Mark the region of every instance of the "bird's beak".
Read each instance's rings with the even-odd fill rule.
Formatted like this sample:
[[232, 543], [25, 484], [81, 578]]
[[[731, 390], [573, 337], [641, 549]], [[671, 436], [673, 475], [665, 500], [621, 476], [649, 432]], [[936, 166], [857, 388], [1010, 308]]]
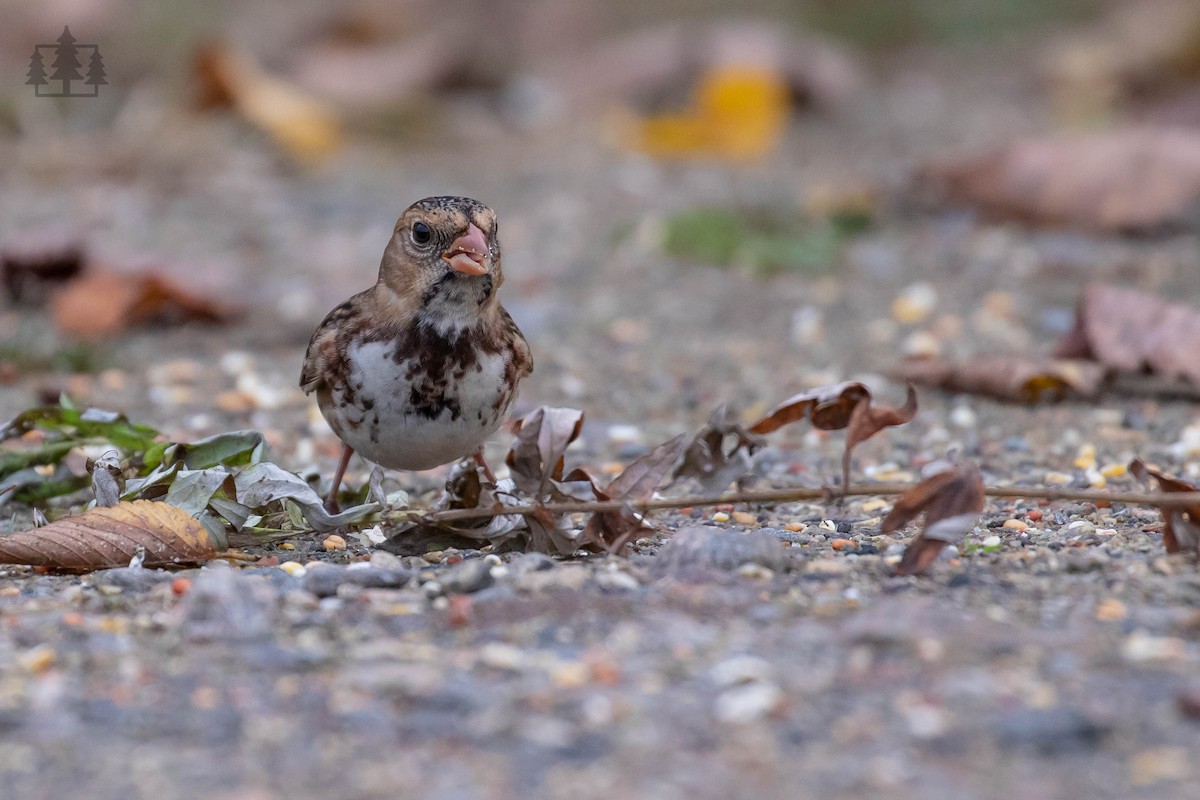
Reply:
[[488, 242], [482, 231], [475, 224], [470, 224], [466, 234], [456, 239], [442, 257], [450, 266], [454, 270], [467, 275], [483, 275], [489, 271], [490, 259]]

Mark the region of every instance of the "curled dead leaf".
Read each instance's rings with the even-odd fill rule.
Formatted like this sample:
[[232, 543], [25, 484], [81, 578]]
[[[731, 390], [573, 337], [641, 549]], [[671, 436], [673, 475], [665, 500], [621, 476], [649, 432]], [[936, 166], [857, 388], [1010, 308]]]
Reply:
[[708, 491], [722, 491], [733, 481], [739, 480], [750, 472], [752, 465], [751, 456], [762, 445], [762, 440], [752, 435], [742, 427], [734, 410], [723, 404], [712, 411], [707, 423], [690, 441], [684, 451], [682, 459], [672, 476], [675, 480], [689, 478], [695, 479]]
[[909, 544], [896, 568], [896, 575], [911, 575], [923, 573], [932, 565], [938, 554], [946, 545], [960, 540], [975, 523], [983, 509], [985, 500], [984, 487], [980, 471], [973, 462], [965, 462], [956, 466], [946, 465], [901, 495], [881, 524], [881, 533], [888, 534], [899, 529], [921, 514], [926, 514], [923, 531]]
[[213, 45], [201, 49], [196, 53], [194, 70], [199, 89], [199, 105], [203, 108], [218, 106], [232, 107], [250, 122], [264, 131], [290, 154], [302, 162], [313, 163], [328, 157], [340, 146], [341, 134], [339, 120], [325, 104], [284, 80], [268, 74], [248, 55], [224, 45]]
[[[1163, 541], [1166, 551], [1170, 554], [1189, 551], [1200, 560], [1200, 505], [1183, 508], [1159, 508], [1164, 520], [1163, 529]], [[1130, 472], [1136, 477], [1144, 481], [1155, 480], [1163, 493], [1193, 492], [1197, 491], [1197, 487], [1193, 484], [1165, 474], [1148, 466], [1140, 459], [1134, 459], [1129, 466]]]
[[848, 421], [843, 461], [843, 487], [849, 487], [850, 458], [853, 448], [888, 427], [892, 427], [907, 423], [915, 417], [917, 410], [917, 396], [914, 388], [911, 384], [906, 387], [906, 403], [901, 408], [874, 405], [869, 395], [855, 406]]
[[749, 427], [749, 432], [756, 434], [769, 434], [788, 424], [807, 418], [814, 427], [824, 430], [838, 430], [848, 426], [852, 414], [861, 401], [870, 399], [870, 390], [860, 382], [849, 381], [815, 388], [795, 395], [782, 402]]
[[[596, 489], [596, 500], [616, 499], [632, 503], [650, 499], [654, 492], [678, 463], [689, 443], [689, 438], [685, 433], [659, 445], [627, 466], [602, 492]], [[589, 519], [583, 533], [583, 541], [601, 546], [611, 552], [618, 552], [630, 541], [644, 531], [652, 530], [643, 517], [631, 507], [627, 506], [618, 511], [595, 512]]]
[[1106, 371], [1102, 365], [1080, 359], [1050, 358], [999, 353], [983, 353], [963, 362], [930, 357], [904, 359], [893, 377], [916, 384], [942, 389], [946, 391], [981, 395], [1011, 401], [1031, 404], [1046, 401], [1057, 401], [1069, 398], [1090, 398], [1098, 395], [1104, 383]]
[[56, 326], [63, 332], [83, 339], [116, 335], [132, 327], [159, 321], [176, 322], [186, 320], [216, 322], [231, 318], [232, 311], [209, 299], [185, 289], [157, 274], [126, 275], [100, 272], [88, 274], [72, 281], [52, 297], [52, 309]]
[[1061, 225], [1122, 232], [1146, 232], [1195, 222], [1194, 211], [1200, 199], [1200, 133], [1183, 128], [1137, 127], [1066, 137], [1019, 140], [1002, 149], [981, 156], [931, 164], [919, 175], [919, 180], [948, 202], [970, 204], [990, 215], [1038, 224]]
[[1078, 304], [1073, 328], [1058, 343], [1055, 355], [1060, 358], [1095, 360], [1109, 370], [1136, 373], [1147, 369], [1167, 379], [1185, 379], [1200, 388], [1200, 310], [1186, 304], [1170, 302], [1156, 296], [1130, 289], [1102, 284], [1091, 284], [1085, 290]]
[[581, 432], [584, 413], [577, 409], [541, 406], [516, 422], [513, 428], [515, 439], [505, 459], [517, 489], [538, 499], [544, 495], [550, 480], [562, 480], [565, 451]]
[[80, 515], [61, 519], [37, 529], [0, 536], [0, 563], [31, 565], [73, 571], [84, 571], [125, 566], [140, 553], [144, 553], [144, 566], [152, 567], [202, 563], [212, 558], [227, 545], [224, 541], [215, 541], [210, 532], [187, 512], [163, 502], [135, 501], [104, 508], [95, 508]]

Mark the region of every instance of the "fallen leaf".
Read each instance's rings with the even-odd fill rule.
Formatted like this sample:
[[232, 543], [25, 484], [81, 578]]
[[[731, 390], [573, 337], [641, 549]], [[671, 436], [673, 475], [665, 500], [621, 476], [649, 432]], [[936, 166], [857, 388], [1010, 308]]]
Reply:
[[341, 145], [340, 125], [336, 116], [325, 104], [285, 81], [267, 73], [246, 54], [222, 45], [211, 45], [196, 52], [194, 69], [199, 88], [199, 105], [203, 108], [218, 106], [232, 107], [250, 122], [264, 131], [290, 154], [304, 163], [316, 163], [328, 157]]
[[577, 409], [541, 406], [515, 423], [513, 429], [515, 439], [505, 460], [518, 490], [535, 498], [540, 498], [546, 493], [548, 481], [562, 479], [565, 451], [581, 432], [583, 421], [583, 412]]
[[52, 287], [76, 278], [84, 267], [84, 253], [82, 245], [73, 235], [55, 232], [42, 232], [26, 238], [6, 241], [0, 253], [0, 280], [12, 302], [30, 305], [43, 302]]
[[209, 531], [186, 512], [165, 503], [147, 501], [123, 502], [108, 508], [94, 508], [80, 515], [61, 519], [37, 529], [0, 536], [0, 564], [22, 564], [74, 571], [83, 571], [126, 566], [140, 553], [144, 553], [144, 566], [151, 567], [203, 563], [227, 547], [226, 542], [214, 539]]
[[923, 530], [907, 547], [896, 569], [896, 575], [911, 575], [924, 573], [947, 544], [958, 541], [973, 527], [984, 507], [985, 497], [981, 473], [973, 462], [965, 462], [956, 466], [946, 464], [900, 496], [881, 524], [881, 534], [891, 534], [924, 512], [925, 521]]
[[814, 427], [824, 430], [838, 430], [847, 426], [855, 409], [861, 402], [870, 400], [870, 390], [861, 382], [844, 382], [837, 384], [819, 387], [795, 395], [782, 402], [749, 427], [750, 433], [759, 434], [771, 433], [788, 424], [807, 418]]
[[1171, 302], [1156, 296], [1121, 287], [1094, 283], [1087, 287], [1078, 304], [1074, 326], [1058, 343], [1055, 355], [1060, 358], [1096, 360], [1107, 369], [1135, 373], [1147, 370], [1168, 379], [1183, 378], [1200, 388], [1200, 310], [1186, 304]]
[[750, 472], [752, 465], [751, 456], [762, 445], [762, 440], [750, 434], [739, 422], [738, 415], [732, 408], [723, 404], [712, 411], [706, 425], [696, 433], [688, 444], [681, 460], [673, 475], [674, 480], [690, 478], [697, 480], [706, 491], [717, 492], [724, 490], [730, 483], [739, 480]]
[[[1163, 542], [1167, 553], [1172, 554], [1190, 550], [1196, 558], [1200, 560], [1200, 505], [1183, 508], [1173, 507], [1167, 508], [1159, 507], [1163, 517]], [[1165, 474], [1149, 467], [1140, 459], [1134, 459], [1129, 466], [1130, 473], [1142, 481], [1154, 479], [1163, 493], [1189, 493], [1197, 491], [1197, 487], [1193, 484]]]
[[119, 274], [98, 272], [84, 275], [68, 284], [53, 296], [51, 303], [55, 324], [63, 332], [82, 339], [114, 336], [132, 327], [157, 322], [201, 321], [216, 322], [231, 319], [233, 312], [209, 299], [193, 293], [156, 274]]
[[1196, 223], [1195, 211], [1200, 200], [1200, 132], [1180, 128], [1158, 127], [1136, 127], [1065, 137], [1021, 140], [985, 155], [929, 165], [918, 175], [918, 181], [933, 190], [942, 201], [975, 206], [987, 215], [1032, 223], [1122, 232], [1149, 232]]
[[1098, 363], [1077, 359], [1063, 359], [1000, 353], [983, 353], [963, 362], [931, 357], [903, 359], [892, 378], [953, 392], [982, 395], [999, 399], [1030, 404], [1046, 401], [1057, 401], [1069, 398], [1090, 398], [1098, 396], [1104, 383], [1107, 371]]
[[[615, 499], [631, 503], [649, 500], [655, 491], [680, 460], [689, 444], [689, 438], [685, 433], [659, 445], [627, 466], [602, 492], [593, 489], [600, 500]], [[641, 532], [653, 530], [632, 507], [627, 506], [618, 511], [605, 511], [593, 513], [585, 526], [582, 537], [585, 542], [596, 544], [613, 553], [618, 552], [631, 540], [637, 537]]]
[[848, 424], [843, 459], [843, 489], [849, 486], [850, 459], [853, 448], [870, 438], [885, 428], [905, 424], [913, 419], [917, 411], [917, 396], [913, 385], [908, 385], [906, 392], [906, 404], [899, 408], [873, 405], [870, 396], [859, 402], [852, 411]]

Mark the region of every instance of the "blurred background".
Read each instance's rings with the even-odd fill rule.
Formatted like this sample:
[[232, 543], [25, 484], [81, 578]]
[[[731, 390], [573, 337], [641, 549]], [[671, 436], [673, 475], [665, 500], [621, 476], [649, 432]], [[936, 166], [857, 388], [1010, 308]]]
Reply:
[[[753, 409], [808, 385], [886, 371], [900, 355], [968, 355], [981, 349], [1038, 349], [1063, 333], [1083, 281], [1113, 279], [1196, 295], [1195, 197], [1200, 194], [1200, 6], [1187, 0], [891, 0], [783, 0], [740, 4], [736, 18], [717, 2], [320, 2], [131, 2], [123, 0], [0, 3], [0, 235], [8, 300], [0, 316], [0, 413], [61, 395], [134, 413], [179, 438], [248, 425], [264, 429], [287, 463], [328, 465], [337, 444], [295, 385], [306, 340], [329, 307], [372, 282], [394, 219], [408, 203], [432, 193], [473, 195], [499, 212], [507, 278], [503, 299], [533, 343], [538, 369], [523, 390], [523, 409], [544, 403], [579, 405], [615, 441], [677, 431], [725, 400]], [[94, 97], [48, 97], [74, 69], [54, 50], [66, 25], [79, 55], [72, 87]]]

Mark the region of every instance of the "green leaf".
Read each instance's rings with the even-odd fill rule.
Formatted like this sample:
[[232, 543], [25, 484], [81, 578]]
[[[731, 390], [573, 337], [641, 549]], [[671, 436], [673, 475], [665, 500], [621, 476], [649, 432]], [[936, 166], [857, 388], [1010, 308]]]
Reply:
[[261, 432], [250, 430], [243, 430], [214, 435], [191, 443], [182, 443], [163, 449], [162, 461], [182, 461], [185, 467], [190, 470], [203, 469], [219, 466], [237, 466], [259, 463], [262, 459], [265, 447], [265, 441]]

